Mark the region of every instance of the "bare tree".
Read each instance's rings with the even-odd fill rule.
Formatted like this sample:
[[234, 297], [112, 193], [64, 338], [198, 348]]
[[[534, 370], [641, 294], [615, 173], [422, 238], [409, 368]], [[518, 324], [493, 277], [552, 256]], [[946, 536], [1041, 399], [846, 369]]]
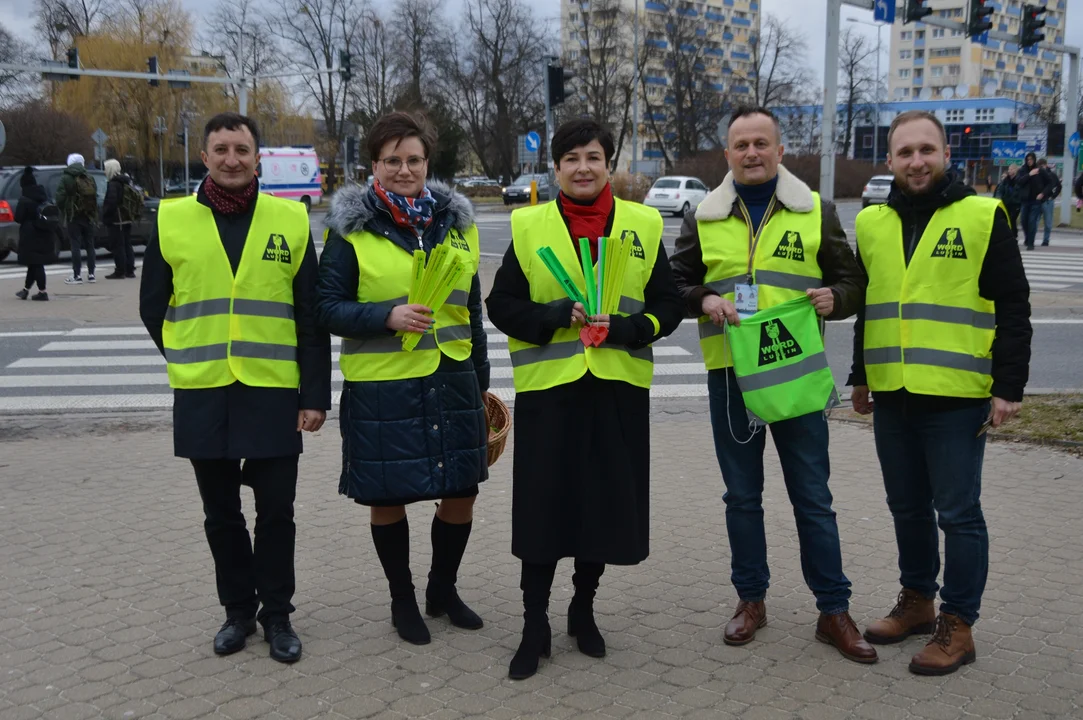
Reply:
[[799, 28], [784, 19], [768, 13], [760, 35], [749, 43], [752, 49], [752, 77], [744, 77], [756, 105], [767, 107], [790, 104], [796, 95], [811, 82], [811, 75], [808, 70], [807, 45], [806, 38]]
[[93, 145], [90, 136], [91, 130], [83, 120], [70, 113], [52, 108], [46, 100], [34, 100], [0, 112], [0, 119], [4, 123], [8, 137], [8, 142], [4, 151], [0, 156], [0, 164], [7, 165], [40, 164], [63, 164], [70, 152], [80, 152], [87, 156], [92, 156]]
[[[0, 71], [0, 107], [12, 106], [31, 99], [36, 93], [40, 86], [36, 79], [27, 74], [4, 71]], [[5, 28], [0, 27], [0, 63], [22, 63], [29, 62], [31, 53], [29, 46], [17, 38]]]
[[[256, 76], [277, 72], [285, 67], [284, 58], [268, 28], [266, 18], [255, 0], [220, 0], [218, 4], [209, 16], [200, 43], [201, 49], [218, 59], [223, 70], [230, 75], [252, 78], [249, 102], [249, 115], [260, 116], [263, 112], [260, 90], [262, 81]], [[233, 98], [236, 93], [232, 85], [223, 86], [223, 91], [227, 97]]]
[[445, 45], [452, 43], [444, 29], [446, 20], [443, 14], [443, 0], [399, 0], [392, 13], [393, 25], [400, 38], [393, 59], [397, 73], [404, 85], [402, 92], [403, 99], [410, 104], [422, 104], [424, 95], [435, 85], [431, 80]]
[[867, 104], [878, 81], [869, 67], [875, 64], [876, 45], [863, 35], [855, 32], [848, 27], [842, 36], [839, 51], [839, 64], [841, 101], [844, 105], [844, 116], [843, 135], [840, 149], [843, 155], [849, 155], [855, 122], [861, 117], [865, 117], [871, 123], [872, 117], [868, 112], [858, 113], [858, 106]]
[[52, 56], [56, 58], [62, 47], [74, 41], [75, 38], [89, 35], [94, 29], [110, 12], [110, 0], [38, 0], [36, 28], [48, 44]]
[[361, 23], [358, 27], [355, 48], [352, 52], [354, 72], [354, 79], [350, 87], [351, 100], [354, 111], [362, 125], [367, 125], [392, 108], [399, 81], [395, 63], [395, 43], [402, 42], [400, 34], [406, 31], [392, 23], [387, 23], [375, 8], [368, 7], [363, 10]]

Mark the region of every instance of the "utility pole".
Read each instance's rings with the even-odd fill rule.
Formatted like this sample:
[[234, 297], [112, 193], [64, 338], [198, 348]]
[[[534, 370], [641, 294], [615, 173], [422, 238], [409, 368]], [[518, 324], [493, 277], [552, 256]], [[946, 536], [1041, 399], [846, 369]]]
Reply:
[[837, 110], [839, 48], [839, 30], [842, 0], [827, 0], [827, 19], [826, 28], [824, 93], [822, 107], [821, 166], [819, 194], [826, 200], [834, 200], [835, 156], [835, 146], [834, 129]]
[[639, 122], [638, 101], [640, 89], [639, 84], [639, 76], [640, 72], [639, 61], [639, 0], [635, 0], [634, 7], [633, 30], [633, 50], [634, 54], [633, 63], [634, 70], [633, 75], [632, 141], [632, 156], [630, 170], [632, 175], [636, 175], [638, 167], [638, 126]]
[[163, 137], [166, 130], [165, 118], [161, 116], [157, 116], [155, 125], [153, 129], [154, 133], [158, 135], [159, 145], [159, 196], [164, 198], [165, 194], [164, 175], [163, 148]]
[[[550, 158], [546, 164], [548, 169], [547, 178], [547, 196], [550, 200], [555, 199], [552, 189], [555, 183], [555, 174], [551, 158], [552, 152], [550, 144], [555, 130], [553, 116], [553, 110], [551, 100], [549, 67], [554, 63], [558, 62], [559, 58], [552, 56], [547, 56], [542, 59], [545, 64], [545, 120], [546, 134], [544, 146], [546, 153]], [[539, 146], [539, 154], [541, 149]]]

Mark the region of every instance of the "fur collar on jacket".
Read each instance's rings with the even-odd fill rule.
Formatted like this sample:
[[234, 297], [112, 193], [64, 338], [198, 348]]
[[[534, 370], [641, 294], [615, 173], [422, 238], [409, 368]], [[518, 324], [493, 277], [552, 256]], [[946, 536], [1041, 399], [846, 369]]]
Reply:
[[[327, 226], [344, 237], [350, 233], [364, 229], [379, 211], [378, 200], [373, 199], [369, 186], [349, 185], [336, 192], [332, 198], [326, 221]], [[451, 225], [461, 232], [466, 232], [474, 223], [474, 210], [469, 200], [446, 184], [436, 180], [428, 180], [427, 185], [437, 202], [435, 214], [451, 213]]]
[[[809, 187], [780, 164], [778, 168], [778, 181], [776, 191], [776, 199], [791, 212], [802, 213], [809, 213], [815, 208], [812, 192]], [[737, 197], [733, 173], [729, 171], [719, 186], [711, 192], [698, 206], [695, 216], [697, 220], [708, 221], [721, 221], [729, 217]]]

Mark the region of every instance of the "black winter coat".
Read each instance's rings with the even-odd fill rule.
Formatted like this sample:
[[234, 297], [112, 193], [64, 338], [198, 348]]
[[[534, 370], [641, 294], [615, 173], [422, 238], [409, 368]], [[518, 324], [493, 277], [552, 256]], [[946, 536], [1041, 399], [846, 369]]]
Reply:
[[118, 174], [108, 181], [102, 208], [102, 222], [108, 225], [114, 225], [131, 222], [131, 218], [122, 218], [120, 212], [125, 187], [131, 183], [130, 177], [125, 174]]
[[39, 184], [23, 188], [23, 195], [17, 203], [14, 219], [19, 225], [18, 262], [23, 265], [47, 264], [56, 261], [56, 226], [43, 218], [41, 214], [42, 207], [48, 203], [45, 188]]
[[[480, 279], [475, 274], [468, 297], [472, 334], [472, 357], [460, 363], [443, 356], [437, 371], [425, 377], [390, 381], [344, 382], [340, 414], [343, 460], [339, 492], [367, 505], [398, 505], [421, 500], [473, 494], [478, 483], [487, 479], [487, 427], [481, 393], [488, 389], [490, 369], [481, 306]], [[329, 232], [320, 263], [317, 312], [320, 325], [335, 335], [356, 340], [391, 335], [385, 324], [393, 304], [357, 302], [360, 275], [355, 248], [343, 236], [363, 229], [384, 237], [410, 254], [418, 247], [418, 236], [396, 225], [372, 189], [350, 186], [335, 193], [326, 221]], [[466, 198], [438, 182], [428, 183], [437, 203], [433, 221], [420, 240], [427, 253], [443, 241], [452, 227], [464, 232], [474, 225], [473, 209]]]

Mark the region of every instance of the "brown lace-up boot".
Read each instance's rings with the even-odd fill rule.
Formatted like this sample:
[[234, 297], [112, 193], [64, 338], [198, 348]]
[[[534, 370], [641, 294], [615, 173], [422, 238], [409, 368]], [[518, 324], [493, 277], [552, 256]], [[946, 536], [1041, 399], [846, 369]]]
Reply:
[[914, 634], [928, 634], [934, 631], [936, 615], [933, 599], [926, 598], [917, 591], [904, 588], [899, 594], [896, 604], [887, 617], [876, 621], [869, 625], [864, 634], [866, 641], [875, 644], [891, 644], [899, 642]]
[[976, 655], [971, 628], [960, 617], [942, 612], [937, 618], [935, 631], [932, 638], [923, 650], [916, 654], [910, 662], [909, 669], [913, 674], [939, 676], [953, 673], [963, 665], [974, 663]]
[[753, 640], [758, 629], [766, 626], [766, 613], [764, 601], [748, 602], [741, 600], [738, 604], [734, 616], [727, 625], [724, 632], [724, 643], [733, 646], [745, 645]]

